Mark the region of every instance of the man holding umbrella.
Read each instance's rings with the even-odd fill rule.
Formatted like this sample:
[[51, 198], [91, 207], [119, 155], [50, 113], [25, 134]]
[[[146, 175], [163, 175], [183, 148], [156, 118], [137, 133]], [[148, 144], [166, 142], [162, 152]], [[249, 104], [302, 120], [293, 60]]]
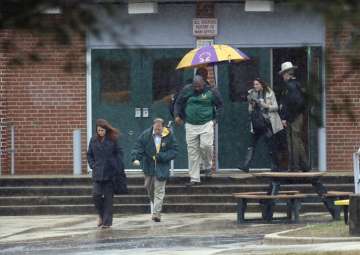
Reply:
[[202, 76], [196, 75], [193, 80], [192, 84], [186, 85], [182, 90], [176, 100], [174, 110], [175, 121], [178, 126], [185, 121], [186, 138], [188, 154], [190, 182], [188, 186], [196, 185], [200, 183], [200, 163], [203, 163], [205, 171], [210, 171], [212, 163], [214, 132], [214, 125], [217, 117], [223, 106], [223, 100], [218, 90], [207, 85]]
[[[190, 181], [190, 186], [200, 183], [200, 163], [202, 163], [206, 173], [209, 172], [212, 162], [214, 135], [214, 126], [216, 119], [223, 107], [223, 101], [219, 92], [215, 87], [210, 87], [201, 75], [195, 76], [192, 84], [186, 85], [180, 93], [175, 103], [174, 110], [175, 121], [178, 125], [185, 121], [186, 139], [188, 150], [189, 169]], [[180, 61], [176, 69], [189, 68], [194, 68], [202, 66], [213, 65], [223, 62], [227, 63], [244, 61], [250, 59], [245, 54], [237, 49], [227, 45], [214, 45], [216, 44], [193, 49], [188, 52]]]

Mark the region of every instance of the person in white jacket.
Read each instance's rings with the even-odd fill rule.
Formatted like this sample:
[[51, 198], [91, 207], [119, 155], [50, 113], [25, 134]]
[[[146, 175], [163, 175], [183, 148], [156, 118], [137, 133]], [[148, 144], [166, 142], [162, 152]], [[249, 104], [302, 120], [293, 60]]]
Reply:
[[[253, 88], [248, 91], [248, 97], [247, 97], [249, 105], [248, 110], [251, 117], [250, 128], [250, 133], [251, 139], [244, 162], [238, 169], [248, 172], [250, 164], [254, 156], [257, 143], [261, 137], [265, 136], [265, 141], [267, 145], [269, 153], [272, 162], [271, 171], [277, 171], [279, 166], [277, 152], [274, 139], [274, 134], [275, 134], [283, 129], [281, 119], [278, 113], [278, 106], [274, 92], [264, 81], [257, 77], [253, 82]], [[258, 113], [257, 117], [254, 116]]]

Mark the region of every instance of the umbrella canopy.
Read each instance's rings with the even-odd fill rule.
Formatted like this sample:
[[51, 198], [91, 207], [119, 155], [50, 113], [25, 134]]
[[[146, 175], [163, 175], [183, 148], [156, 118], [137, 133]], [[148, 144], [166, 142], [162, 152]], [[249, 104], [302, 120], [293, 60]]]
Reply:
[[195, 67], [201, 65], [217, 63], [225, 61], [230, 61], [228, 62], [235, 61], [239, 62], [250, 59], [248, 56], [239, 50], [227, 45], [210, 45], [199, 48], [194, 49], [187, 53], [182, 59], [179, 63], [176, 69]]

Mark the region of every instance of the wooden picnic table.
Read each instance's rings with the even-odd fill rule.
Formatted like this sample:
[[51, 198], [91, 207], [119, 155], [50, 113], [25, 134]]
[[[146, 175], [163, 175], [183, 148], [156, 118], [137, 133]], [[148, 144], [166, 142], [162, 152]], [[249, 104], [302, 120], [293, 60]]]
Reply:
[[[334, 200], [341, 198], [347, 198], [350, 194], [347, 192], [328, 192], [328, 191], [321, 181], [321, 177], [326, 173], [323, 172], [264, 172], [260, 173], [252, 173], [253, 176], [269, 182], [269, 189], [267, 193], [269, 195], [278, 195], [282, 184], [304, 184], [308, 183], [312, 185], [318, 195], [322, 200], [325, 206], [333, 218], [333, 219], [338, 220], [340, 217], [340, 212], [337, 207], [334, 206]], [[271, 218], [272, 210], [273, 203], [268, 202], [266, 210], [269, 215], [266, 217]]]
[[267, 180], [271, 179], [272, 180], [286, 182], [291, 182], [295, 181], [297, 182], [302, 181], [306, 183], [309, 183], [313, 181], [317, 181], [326, 173], [322, 172], [263, 172], [261, 173], [253, 173], [252, 175], [258, 178], [264, 179]]

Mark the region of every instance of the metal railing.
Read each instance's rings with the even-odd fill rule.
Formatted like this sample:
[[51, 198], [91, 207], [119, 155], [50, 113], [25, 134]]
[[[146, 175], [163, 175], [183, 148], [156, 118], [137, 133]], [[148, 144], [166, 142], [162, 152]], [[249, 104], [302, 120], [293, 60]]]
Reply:
[[[16, 151], [15, 148], [15, 126], [10, 126], [10, 132], [11, 142], [10, 146], [11, 146], [9, 150], [2, 150], [1, 146], [0, 149], [0, 175], [2, 175], [3, 170], [2, 166], [3, 168], [2, 156], [7, 154], [8, 152], [10, 155], [10, 163], [11, 161], [10, 171], [11, 175], [15, 175], [15, 155]], [[0, 129], [0, 141], [2, 140], [2, 136], [1, 131]]]
[[11, 132], [11, 147], [9, 152], [11, 156], [11, 175], [15, 175], [15, 152], [16, 154], [15, 147], [15, 126], [11, 126], [10, 128]]
[[[82, 162], [81, 159], [81, 130], [77, 129], [73, 131], [73, 174], [76, 175], [81, 175]], [[11, 175], [15, 175], [15, 157], [16, 153], [15, 144], [15, 126], [10, 126], [10, 135], [11, 141], [10, 148], [8, 151], [2, 150], [1, 146], [0, 149], [0, 176], [2, 175], [3, 171], [3, 167], [2, 156], [7, 153], [11, 154], [10, 155], [10, 173]], [[2, 136], [1, 131], [0, 133], [0, 142], [2, 138]]]

